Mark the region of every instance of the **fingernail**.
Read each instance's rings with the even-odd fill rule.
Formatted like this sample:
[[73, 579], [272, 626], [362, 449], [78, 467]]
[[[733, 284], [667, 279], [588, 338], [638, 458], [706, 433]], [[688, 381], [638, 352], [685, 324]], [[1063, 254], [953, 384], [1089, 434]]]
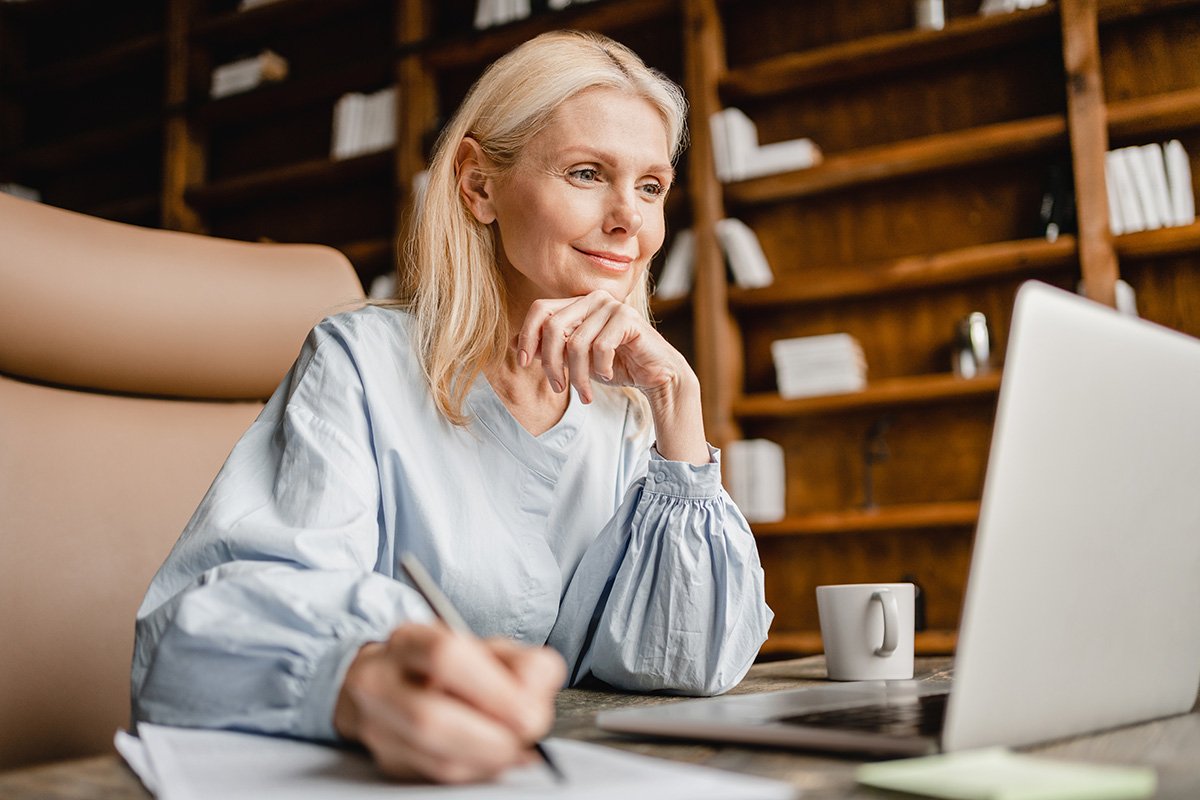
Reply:
[[523, 349], [520, 349], [518, 355], [518, 360], [519, 366], [524, 367], [528, 366], [529, 362], [529, 355], [527, 351]]
[[559, 381], [551, 379], [551, 383], [553, 388], [555, 392], [560, 392], [564, 389], [562, 385]]

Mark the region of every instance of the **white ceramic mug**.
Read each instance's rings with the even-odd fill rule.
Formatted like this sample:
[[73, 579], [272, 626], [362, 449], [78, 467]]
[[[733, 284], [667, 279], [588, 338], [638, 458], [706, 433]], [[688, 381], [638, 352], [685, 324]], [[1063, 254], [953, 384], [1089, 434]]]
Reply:
[[831, 680], [904, 680], [913, 678], [914, 650], [914, 612], [915, 586], [910, 583], [889, 584], [849, 584], [820, 586], [816, 589], [820, 625], [826, 658], [828, 675]]

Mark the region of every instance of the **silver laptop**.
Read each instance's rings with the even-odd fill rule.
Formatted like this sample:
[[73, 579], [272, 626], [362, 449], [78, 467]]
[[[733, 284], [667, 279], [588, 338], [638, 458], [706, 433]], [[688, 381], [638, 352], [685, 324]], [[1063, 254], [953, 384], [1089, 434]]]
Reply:
[[847, 683], [755, 695], [729, 696], [602, 712], [597, 721], [600, 728], [620, 732], [890, 754], [916, 754], [993, 745], [1026, 745], [1190, 711], [1200, 689], [1200, 341], [1032, 281], [1018, 290], [950, 688], [912, 681]]

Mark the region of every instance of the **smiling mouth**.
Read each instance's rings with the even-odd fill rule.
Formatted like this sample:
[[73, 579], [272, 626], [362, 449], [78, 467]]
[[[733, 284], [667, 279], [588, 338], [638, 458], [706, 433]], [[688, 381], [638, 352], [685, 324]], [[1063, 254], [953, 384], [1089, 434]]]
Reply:
[[595, 264], [603, 269], [614, 272], [623, 272], [628, 271], [634, 260], [632, 257], [612, 253], [597, 251], [590, 251], [574, 248]]

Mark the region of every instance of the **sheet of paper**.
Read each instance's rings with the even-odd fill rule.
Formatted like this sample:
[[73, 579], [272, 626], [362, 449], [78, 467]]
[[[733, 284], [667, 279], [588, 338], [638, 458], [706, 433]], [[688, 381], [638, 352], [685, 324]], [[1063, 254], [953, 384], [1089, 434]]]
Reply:
[[[723, 800], [734, 797], [750, 800], [772, 800], [796, 797], [796, 788], [786, 783], [632, 754], [611, 748], [555, 738], [544, 743], [569, 780], [564, 784], [556, 783], [543, 765], [535, 764], [508, 772], [499, 782], [485, 785], [461, 786], [406, 785], [385, 781], [363, 754], [307, 742], [232, 732], [139, 724], [140, 740], [118, 734], [119, 751], [160, 800], [232, 800], [286, 797], [296, 800], [379, 798], [435, 798], [439, 800], [474, 800], [478, 798], [574, 798], [653, 797], [657, 800]], [[130, 756], [139, 743], [147, 759]]]

